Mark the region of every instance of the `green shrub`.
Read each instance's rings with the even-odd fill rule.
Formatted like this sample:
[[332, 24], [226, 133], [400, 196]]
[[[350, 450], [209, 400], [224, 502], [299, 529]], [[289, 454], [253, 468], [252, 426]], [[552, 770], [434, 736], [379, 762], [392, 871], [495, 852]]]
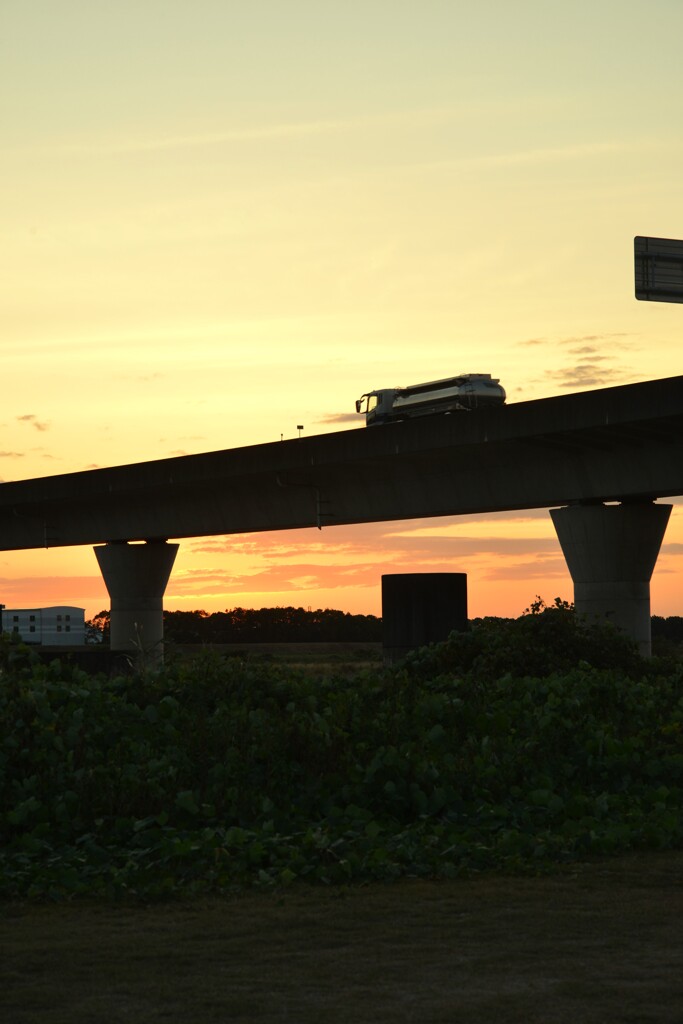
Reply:
[[162, 896], [176, 892], [287, 884], [297, 879], [327, 883], [413, 876], [449, 876], [474, 870], [537, 871], [583, 855], [680, 844], [683, 779], [683, 688], [678, 664], [642, 660], [617, 635], [576, 621], [568, 608], [558, 607], [502, 624], [485, 622], [466, 635], [417, 653], [396, 669], [361, 673], [354, 679], [300, 673], [277, 666], [208, 657], [152, 675], [115, 679], [91, 678], [56, 661], [47, 666], [34, 664], [28, 651], [5, 646], [0, 653], [0, 895], [61, 898], [83, 894]]
[[596, 668], [616, 669], [636, 677], [642, 675], [651, 664], [640, 657], [635, 644], [609, 623], [591, 622], [575, 614], [573, 607], [557, 599], [552, 607], [546, 607], [538, 597], [526, 614], [515, 620], [489, 618], [476, 621], [468, 633], [452, 633], [447, 643], [425, 648], [409, 657], [408, 661], [410, 673], [425, 678], [445, 672], [467, 673], [474, 672], [480, 680], [493, 680], [505, 675], [520, 676], [530, 675], [543, 677], [555, 672], [567, 671], [582, 662]]

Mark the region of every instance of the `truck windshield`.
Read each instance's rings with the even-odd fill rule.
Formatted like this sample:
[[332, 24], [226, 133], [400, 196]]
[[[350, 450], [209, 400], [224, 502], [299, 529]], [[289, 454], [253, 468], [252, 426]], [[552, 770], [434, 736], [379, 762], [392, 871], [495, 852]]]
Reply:
[[377, 405], [377, 394], [369, 394], [367, 395], [363, 395], [360, 399], [356, 401], [356, 411], [359, 413], [367, 413], [375, 409]]

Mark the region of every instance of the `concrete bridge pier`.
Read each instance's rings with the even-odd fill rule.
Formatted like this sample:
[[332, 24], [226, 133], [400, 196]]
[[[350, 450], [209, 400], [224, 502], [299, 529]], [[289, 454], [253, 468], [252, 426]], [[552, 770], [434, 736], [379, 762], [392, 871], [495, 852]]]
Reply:
[[163, 597], [179, 545], [156, 540], [138, 544], [113, 542], [93, 547], [111, 600], [110, 645], [112, 650], [134, 652], [148, 662], [159, 664], [163, 663]]
[[641, 502], [614, 505], [594, 504], [579, 504], [549, 510], [574, 584], [574, 600], [576, 611], [589, 617], [608, 619], [636, 642], [642, 656], [651, 657], [650, 582], [669, 518], [672, 506]]

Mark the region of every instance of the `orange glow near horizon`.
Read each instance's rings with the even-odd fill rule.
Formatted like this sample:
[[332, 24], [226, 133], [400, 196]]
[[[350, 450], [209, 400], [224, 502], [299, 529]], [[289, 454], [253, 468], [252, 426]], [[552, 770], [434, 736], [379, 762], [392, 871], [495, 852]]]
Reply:
[[[203, 610], [209, 612], [238, 607], [251, 608], [285, 606], [338, 609], [353, 613], [381, 615], [381, 575], [398, 572], [466, 572], [470, 618], [491, 615], [517, 617], [539, 595], [550, 604], [557, 597], [573, 600], [573, 586], [548, 513], [541, 510], [534, 513], [451, 518], [327, 528], [321, 531], [299, 530], [182, 540], [163, 604], [170, 610]], [[109, 606], [109, 598], [91, 547], [0, 553], [0, 592], [7, 607], [27, 607], [67, 603], [86, 608], [86, 618]], [[666, 616], [679, 614], [683, 516], [675, 505], [651, 585], [652, 613]]]

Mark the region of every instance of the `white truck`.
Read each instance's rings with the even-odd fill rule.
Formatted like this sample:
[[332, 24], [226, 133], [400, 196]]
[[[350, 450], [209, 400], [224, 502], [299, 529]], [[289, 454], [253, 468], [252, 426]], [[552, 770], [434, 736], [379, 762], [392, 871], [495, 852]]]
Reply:
[[492, 378], [490, 374], [479, 374], [471, 373], [403, 388], [381, 389], [364, 394], [355, 404], [356, 412], [365, 414], [367, 426], [374, 425], [421, 416], [440, 413], [447, 414], [456, 411], [469, 411], [473, 409], [502, 405], [506, 399], [506, 394], [498, 379]]

